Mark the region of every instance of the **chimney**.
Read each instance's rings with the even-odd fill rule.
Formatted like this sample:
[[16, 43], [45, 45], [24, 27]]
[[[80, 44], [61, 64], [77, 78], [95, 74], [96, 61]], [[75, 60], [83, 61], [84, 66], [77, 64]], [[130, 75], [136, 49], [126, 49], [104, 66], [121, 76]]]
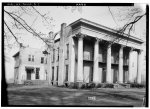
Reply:
[[61, 33], [60, 38], [64, 37], [65, 33], [63, 32], [65, 32], [65, 28], [67, 24], [66, 23], [62, 23], [61, 26]]

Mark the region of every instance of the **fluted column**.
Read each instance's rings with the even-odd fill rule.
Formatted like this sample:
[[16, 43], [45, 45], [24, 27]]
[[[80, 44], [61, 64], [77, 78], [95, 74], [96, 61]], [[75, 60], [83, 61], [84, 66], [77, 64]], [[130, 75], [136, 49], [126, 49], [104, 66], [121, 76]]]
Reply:
[[107, 58], [106, 71], [106, 82], [108, 83], [112, 83], [111, 76], [112, 75], [111, 72], [111, 46], [110, 43], [107, 47]]
[[97, 37], [94, 45], [94, 65], [93, 74], [94, 72], [93, 77], [93, 81], [94, 83], [98, 83], [99, 81], [100, 76], [99, 75], [99, 40]]
[[83, 39], [84, 35], [80, 34], [77, 34], [78, 40], [78, 63], [77, 76], [77, 82], [83, 82]]
[[133, 49], [134, 48], [130, 48], [129, 55], [129, 63], [128, 67], [129, 71], [129, 79], [128, 79], [131, 84], [133, 82], [132, 77], [133, 79], [132, 74], [132, 60], [131, 56]]
[[123, 46], [121, 45], [119, 52], [119, 81], [117, 82], [122, 83], [123, 83]]
[[139, 49], [138, 54], [137, 58], [138, 56], [137, 61], [137, 83], [141, 84], [141, 69], [142, 63], [141, 65], [142, 61], [141, 63], [142, 57], [142, 50], [140, 50]]

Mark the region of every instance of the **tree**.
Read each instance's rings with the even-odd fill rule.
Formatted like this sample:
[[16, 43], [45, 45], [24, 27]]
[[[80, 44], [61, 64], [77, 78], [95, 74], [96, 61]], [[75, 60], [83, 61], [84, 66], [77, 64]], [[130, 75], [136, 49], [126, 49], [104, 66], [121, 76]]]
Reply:
[[[8, 6], [4, 7], [4, 17], [3, 21], [4, 31], [4, 47], [5, 51], [9, 48], [10, 49], [11, 49], [15, 46], [20, 46], [22, 45], [21, 38], [20, 36], [26, 32], [29, 33], [33, 36], [31, 37], [37, 38], [43, 41], [47, 47], [47, 49], [53, 47], [53, 45], [51, 44], [55, 38], [56, 35], [60, 33], [53, 34], [55, 35], [53, 36], [50, 41], [47, 37], [47, 33], [45, 34], [38, 30], [37, 29], [34, 25], [37, 20], [43, 24], [43, 26], [51, 31], [54, 26], [53, 21], [53, 17], [49, 14], [50, 12], [41, 13], [36, 6]], [[3, 95], [2, 105], [6, 106], [7, 104], [8, 106], [7, 91], [6, 89], [7, 87], [5, 76], [5, 71], [2, 72], [2, 82], [4, 86], [2, 87], [4, 88], [3, 91], [4, 97]], [[82, 9], [77, 6], [63, 6], [64, 9], [71, 9], [72, 12], [76, 10], [80, 10]], [[7, 61], [8, 56], [6, 56], [6, 51], [4, 56], [3, 54], [3, 57], [5, 57], [5, 60], [3, 61]], [[32, 20], [30, 21], [27, 19], [31, 18]], [[5, 68], [3, 69], [5, 70]]]
[[[118, 27], [117, 28], [118, 33], [124, 34], [122, 33], [124, 33], [128, 34], [128, 38], [132, 32], [135, 32], [135, 27], [138, 22], [145, 17], [146, 17], [146, 9], [143, 9], [141, 7], [134, 5], [136, 6], [124, 7], [120, 7], [117, 9], [113, 11], [115, 11], [114, 13], [112, 12], [113, 8], [114, 7], [108, 7], [110, 13], [114, 21]], [[118, 21], [119, 23], [124, 22], [123, 25], [119, 26], [117, 22]], [[145, 22], [145, 27], [143, 33], [145, 32], [146, 28], [146, 20]], [[146, 8], [146, 6], [144, 7]]]

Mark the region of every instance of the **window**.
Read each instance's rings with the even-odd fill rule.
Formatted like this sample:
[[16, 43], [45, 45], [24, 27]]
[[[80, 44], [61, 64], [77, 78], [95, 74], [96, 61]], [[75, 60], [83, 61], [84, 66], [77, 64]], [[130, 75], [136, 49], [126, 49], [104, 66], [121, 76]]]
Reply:
[[54, 81], [54, 67], [52, 67], [52, 81]]
[[91, 83], [93, 80], [93, 67], [91, 67]]
[[47, 57], [45, 60], [45, 64], [47, 64]]
[[31, 55], [29, 55], [28, 60], [29, 61], [31, 61]]
[[66, 76], [65, 81], [68, 81], [68, 65], [66, 65]]
[[57, 61], [59, 61], [59, 47], [58, 50]]
[[32, 54], [32, 60], [34, 63], [34, 56]]
[[67, 46], [67, 55], [66, 59], [69, 59], [69, 44], [65, 45]]
[[46, 78], [47, 81], [48, 79], [48, 77], [47, 70], [45, 70]]
[[41, 62], [43, 65], [44, 61], [44, 57], [41, 57]]
[[56, 61], [55, 60], [55, 49], [53, 49], [53, 56], [52, 60], [53, 58], [52, 62]]
[[36, 68], [36, 79], [39, 79], [39, 72], [40, 68]]
[[57, 76], [56, 81], [58, 81], [58, 77], [59, 67], [57, 65]]

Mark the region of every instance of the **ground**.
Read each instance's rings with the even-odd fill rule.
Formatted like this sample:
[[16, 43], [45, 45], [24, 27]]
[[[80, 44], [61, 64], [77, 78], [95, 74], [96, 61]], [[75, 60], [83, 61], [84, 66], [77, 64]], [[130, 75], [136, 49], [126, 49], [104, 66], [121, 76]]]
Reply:
[[55, 106], [63, 105], [84, 106], [135, 106], [137, 107], [142, 106], [142, 101], [145, 94], [145, 89], [113, 89], [109, 88], [91, 89], [86, 90], [76, 89], [72, 89], [59, 87], [49, 86], [24, 86], [18, 87], [14, 86], [16, 87], [8, 87], [8, 93], [9, 105], [43, 105], [52, 106], [57, 105]]

